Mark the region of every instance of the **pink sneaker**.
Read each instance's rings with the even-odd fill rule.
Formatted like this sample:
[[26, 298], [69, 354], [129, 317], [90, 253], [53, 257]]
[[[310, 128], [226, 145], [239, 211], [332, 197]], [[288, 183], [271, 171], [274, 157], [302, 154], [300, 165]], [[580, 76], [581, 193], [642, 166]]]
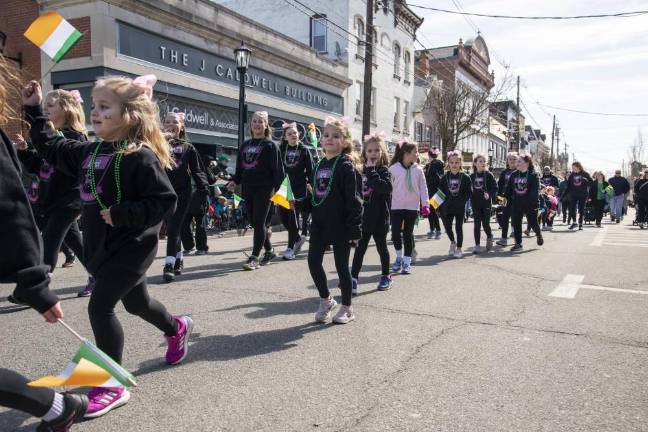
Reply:
[[124, 405], [130, 400], [130, 393], [126, 388], [120, 387], [109, 388], [95, 387], [87, 394], [89, 401], [87, 410], [84, 417], [88, 419], [95, 418], [102, 416], [114, 409]]
[[178, 333], [174, 336], [166, 336], [168, 347], [166, 354], [166, 360], [167, 364], [172, 365], [178, 364], [186, 358], [188, 351], [188, 345], [189, 337], [193, 329], [193, 322], [191, 318], [187, 316], [174, 317], [178, 323]]

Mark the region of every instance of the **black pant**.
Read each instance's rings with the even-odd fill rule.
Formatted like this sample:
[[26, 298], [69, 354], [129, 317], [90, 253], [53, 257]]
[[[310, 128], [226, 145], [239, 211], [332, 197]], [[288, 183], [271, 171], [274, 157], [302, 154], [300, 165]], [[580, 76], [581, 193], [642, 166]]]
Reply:
[[637, 198], [637, 222], [640, 223], [648, 223], [648, 199], [643, 199], [639, 198], [638, 200]]
[[181, 233], [183, 221], [186, 217], [192, 194], [190, 189], [182, 191], [177, 191], [178, 200], [175, 212], [167, 218], [166, 223], [167, 246], [166, 253], [166, 257], [176, 257], [181, 248]]
[[593, 202], [594, 213], [595, 219], [595, 224], [600, 225], [602, 220], [606, 202], [605, 199], [601, 200], [595, 199], [591, 202]]
[[42, 417], [48, 412], [52, 405], [55, 392], [49, 388], [31, 387], [26, 384], [31, 381], [16, 372], [6, 369], [0, 368], [0, 406], [16, 409], [27, 413], [35, 417]]
[[526, 216], [529, 229], [534, 231], [538, 237], [543, 237], [538, 222], [538, 208], [533, 209], [521, 207], [513, 207], [512, 212], [512, 224], [513, 226], [516, 244], [522, 244], [522, 221], [524, 216]]
[[437, 212], [434, 208], [430, 207], [430, 213], [428, 217], [428, 219], [430, 227], [430, 231], [440, 231], [440, 225], [439, 216]]
[[506, 205], [502, 210], [501, 218], [500, 222], [501, 226], [502, 236], [503, 239], [507, 239], [508, 237], [510, 223], [512, 210], [510, 205]]
[[288, 248], [293, 249], [296, 243], [300, 236], [298, 227], [296, 211], [293, 209], [287, 209], [278, 205], [279, 209], [279, 213], [281, 221], [284, 226], [288, 231]]
[[[64, 240], [61, 247], [61, 252], [65, 255], [66, 259], [67, 260], [71, 259], [76, 256], [75, 255], [75, 254], [65, 242]], [[77, 224], [77, 231], [78, 229], [78, 222]]]
[[[198, 251], [208, 251], [207, 236], [205, 226], [205, 214], [198, 214], [188, 213], [185, 217], [182, 226], [181, 235], [182, 245], [185, 250], [192, 250], [195, 246]], [[191, 226], [192, 222], [194, 222], [195, 230], [195, 242], [194, 239], [194, 233], [192, 233]]]
[[571, 220], [570, 204], [568, 199], [563, 199], [562, 202], [562, 213], [563, 223], [565, 223], [569, 220]]
[[246, 203], [246, 208], [249, 222], [254, 231], [253, 242], [253, 247], [252, 256], [259, 257], [262, 247], [267, 251], [271, 250], [272, 246], [267, 233], [267, 221], [270, 214], [271, 203], [270, 199], [273, 194], [273, 186], [247, 187], [244, 184], [242, 192], [243, 198]]
[[578, 224], [581, 225], [583, 224], [584, 212], [586, 200], [587, 198], [584, 196], [580, 197], [576, 196], [570, 196], [570, 213], [569, 218], [576, 224], [576, 215], [578, 210]]
[[89, 317], [97, 346], [115, 361], [121, 363], [123, 350], [124, 336], [122, 327], [115, 314], [114, 308], [120, 300], [128, 313], [136, 315], [155, 326], [167, 336], [174, 336], [177, 332], [177, 322], [167, 311], [164, 305], [150, 297], [147, 289], [146, 276], [127, 272], [122, 272], [106, 269], [96, 276], [96, 282], [88, 306]]
[[[444, 227], [449, 238], [452, 242], [456, 242], [457, 247], [461, 248], [463, 243], [463, 230], [464, 214], [463, 212], [454, 214], [446, 212], [443, 215], [443, 219]], [[456, 241], [453, 231], [453, 220], [455, 221], [456, 235]]]
[[[298, 220], [298, 225], [300, 225], [301, 231], [301, 235], [305, 237], [309, 232], [309, 222], [311, 210], [310, 197], [308, 194], [305, 199], [295, 202], [295, 210], [296, 216]], [[301, 219], [301, 224], [299, 223], [299, 219]]]
[[491, 206], [485, 207], [473, 206], [474, 228], [474, 232], [475, 244], [478, 245], [480, 244], [481, 234], [481, 228], [483, 225], [483, 229], [486, 234], [488, 239], [492, 239], [492, 231], [490, 226], [491, 212]]
[[403, 249], [403, 242], [404, 244], [404, 256], [411, 257], [412, 251], [414, 247], [413, 231], [418, 215], [418, 211], [414, 210], [407, 210], [400, 209], [391, 211], [392, 241], [397, 252]]
[[45, 264], [50, 266], [52, 273], [56, 267], [58, 256], [64, 240], [66, 243], [83, 263], [83, 250], [82, 239], [76, 219], [79, 215], [78, 211], [65, 208], [58, 208], [51, 211], [47, 214], [42, 233], [43, 239], [43, 258]]
[[363, 232], [363, 235], [355, 250], [352, 265], [351, 276], [357, 279], [359, 275], [363, 262], [363, 259], [367, 250], [372, 235], [375, 241], [376, 247], [380, 257], [382, 275], [390, 275], [389, 262], [390, 260], [386, 237], [387, 233], [375, 234]]
[[[308, 264], [311, 275], [321, 298], [325, 299], [330, 296], [326, 274], [323, 267], [323, 259], [326, 246], [332, 243], [319, 238], [319, 234], [311, 235], [308, 254]], [[351, 247], [347, 241], [339, 241], [332, 244], [335, 264], [338, 275], [340, 288], [342, 295], [342, 304], [346, 306], [351, 306], [352, 289], [351, 276], [349, 268], [349, 260]]]

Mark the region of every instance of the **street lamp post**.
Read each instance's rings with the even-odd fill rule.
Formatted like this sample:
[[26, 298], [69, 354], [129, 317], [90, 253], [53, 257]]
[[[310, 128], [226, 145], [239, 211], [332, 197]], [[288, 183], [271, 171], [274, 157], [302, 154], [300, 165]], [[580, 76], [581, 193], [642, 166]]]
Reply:
[[243, 42], [241, 42], [241, 47], [234, 49], [234, 52], [237, 68], [239, 75], [239, 114], [238, 137], [238, 149], [240, 149], [244, 141], [245, 129], [245, 125], [247, 117], [247, 106], [245, 102], [245, 75], [249, 66], [249, 62], [251, 53], [251, 50], [247, 48]]

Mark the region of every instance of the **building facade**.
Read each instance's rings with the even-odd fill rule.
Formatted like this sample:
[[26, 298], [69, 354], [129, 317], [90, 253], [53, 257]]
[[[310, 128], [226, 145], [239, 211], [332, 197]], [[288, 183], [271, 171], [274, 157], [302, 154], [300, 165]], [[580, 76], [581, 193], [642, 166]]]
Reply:
[[[218, 3], [315, 49], [320, 57], [344, 66], [347, 70], [347, 77], [352, 84], [345, 93], [344, 115], [353, 118], [352, 133], [355, 138], [360, 138], [362, 131], [366, 12], [366, 2], [362, 0], [301, 0], [297, 3], [283, 0], [266, 0], [261, 8], [256, 0], [213, 0]], [[373, 85], [371, 100], [371, 131], [385, 131], [388, 143], [396, 143], [402, 136], [413, 137], [414, 55], [415, 34], [423, 20], [410, 10], [403, 0], [380, 1], [374, 12]]]
[[526, 133], [519, 135], [518, 131], [526, 131], [526, 122], [525, 117], [522, 113], [518, 113], [518, 108], [515, 102], [510, 100], [493, 102], [490, 106], [490, 115], [506, 126], [508, 133], [508, 150], [512, 152], [518, 152], [523, 153], [528, 151], [528, 145]]
[[491, 170], [496, 171], [506, 169], [506, 159], [508, 151], [508, 130], [504, 124], [494, 117], [489, 117], [489, 150], [488, 148], [489, 163]]
[[[81, 92], [88, 115], [93, 83], [99, 77], [109, 75], [135, 76], [153, 73], [159, 78], [153, 92], [163, 114], [168, 111], [186, 112], [186, 124], [191, 140], [201, 152], [213, 155], [224, 153], [235, 156], [237, 143], [239, 80], [245, 80], [249, 113], [260, 110], [268, 111], [277, 140], [281, 135], [283, 121], [297, 122], [302, 135], [310, 122], [321, 128], [327, 115], [343, 115], [345, 107], [345, 93], [352, 83], [348, 78], [347, 66], [318, 55], [312, 48], [207, 0], [140, 0], [127, 2], [116, 0], [53, 0], [47, 2], [45, 10], [56, 10], [85, 33], [81, 43], [45, 76], [43, 84], [45, 90], [54, 88], [77, 89]], [[242, 41], [252, 50], [249, 72], [243, 78], [237, 73], [233, 51]], [[50, 68], [51, 62], [40, 54], [40, 74]], [[19, 29], [11, 38], [20, 38], [25, 29]], [[22, 0], [9, 0], [27, 5], [37, 2]], [[38, 51], [37, 47], [25, 47], [25, 51], [32, 49]]]

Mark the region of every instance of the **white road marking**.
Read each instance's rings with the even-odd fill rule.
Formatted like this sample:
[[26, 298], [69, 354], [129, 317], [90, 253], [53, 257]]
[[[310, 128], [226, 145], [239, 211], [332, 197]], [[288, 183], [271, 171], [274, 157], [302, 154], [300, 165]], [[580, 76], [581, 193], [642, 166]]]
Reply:
[[648, 295], [648, 291], [625, 289], [601, 286], [587, 284], [583, 284], [584, 275], [567, 274], [560, 283], [548, 296], [560, 298], [574, 299], [580, 289], [584, 289], [600, 291], [605, 291], [630, 294]]
[[602, 246], [607, 232], [608, 231], [608, 227], [606, 226], [602, 228], [601, 228], [599, 232], [594, 239], [590, 245], [591, 246], [598, 247]]

